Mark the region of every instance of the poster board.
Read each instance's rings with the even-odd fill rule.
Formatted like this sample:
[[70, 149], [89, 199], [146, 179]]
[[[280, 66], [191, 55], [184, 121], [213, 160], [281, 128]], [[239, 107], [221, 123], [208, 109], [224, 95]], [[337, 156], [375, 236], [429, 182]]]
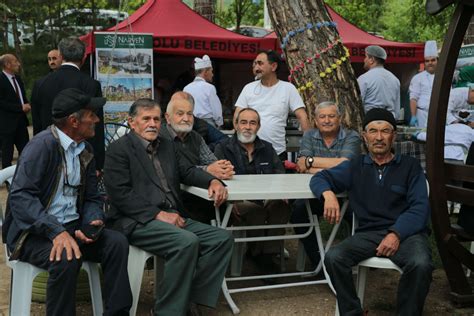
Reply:
[[108, 127], [107, 123], [113, 123], [126, 124], [129, 108], [134, 101], [140, 98], [154, 98], [153, 69], [153, 41], [151, 33], [125, 33], [103, 32], [95, 32], [95, 36], [96, 50], [95, 77], [101, 84], [103, 96], [108, 100], [104, 108], [104, 125], [107, 133], [107, 129], [112, 127]]

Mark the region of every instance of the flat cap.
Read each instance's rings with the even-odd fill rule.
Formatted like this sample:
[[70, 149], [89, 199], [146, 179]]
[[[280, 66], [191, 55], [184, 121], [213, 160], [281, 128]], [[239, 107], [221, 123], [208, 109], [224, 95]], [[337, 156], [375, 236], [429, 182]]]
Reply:
[[106, 98], [100, 97], [92, 97], [92, 98], [79, 89], [73, 88], [69, 88], [61, 91], [55, 98], [52, 105], [52, 114], [54, 118], [61, 118], [66, 117], [82, 109], [89, 109], [95, 112], [99, 109], [103, 107], [106, 102]]
[[385, 50], [381, 47], [377, 45], [370, 45], [365, 48], [365, 51], [366, 55], [370, 55], [381, 59], [386, 60], [387, 56], [387, 54]]
[[385, 109], [381, 108], [372, 108], [372, 109], [368, 111], [365, 115], [363, 122], [363, 129], [365, 129], [368, 124], [374, 121], [385, 121], [389, 123], [393, 126], [394, 130], [396, 130], [396, 121], [392, 113], [389, 111]]

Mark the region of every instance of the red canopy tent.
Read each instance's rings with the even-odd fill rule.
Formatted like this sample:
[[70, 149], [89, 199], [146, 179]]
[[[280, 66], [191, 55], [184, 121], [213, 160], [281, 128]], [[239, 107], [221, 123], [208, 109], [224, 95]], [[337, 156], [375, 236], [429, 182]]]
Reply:
[[[259, 50], [276, 49], [276, 38], [253, 38], [238, 34], [223, 28], [209, 21], [193, 11], [185, 4], [178, 0], [149, 0], [126, 20], [106, 31], [149, 33], [153, 33], [153, 39], [154, 51], [165, 54], [192, 56], [200, 56], [207, 54], [211, 57], [228, 59], [253, 60]], [[93, 32], [80, 38], [87, 44], [87, 55], [94, 51], [95, 47]]]
[[[331, 7], [326, 6], [333, 21], [337, 23], [337, 29], [344, 45], [349, 48], [352, 62], [363, 62], [365, 55], [365, 47], [372, 45], [378, 45], [384, 48], [387, 52], [388, 57], [387, 58], [386, 63], [409, 63], [414, 64], [423, 62], [424, 56], [424, 43], [403, 43], [391, 41], [372, 35], [352, 24], [339, 15]], [[272, 32], [264, 38], [270, 38], [277, 39], [275, 32]]]

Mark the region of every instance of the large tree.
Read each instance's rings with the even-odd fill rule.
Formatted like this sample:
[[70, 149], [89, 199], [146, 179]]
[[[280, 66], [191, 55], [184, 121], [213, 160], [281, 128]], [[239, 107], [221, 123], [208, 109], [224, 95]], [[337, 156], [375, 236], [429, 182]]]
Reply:
[[340, 39], [337, 27], [332, 21], [322, 0], [296, 0], [292, 1], [280, 0], [273, 0], [267, 2], [272, 23], [281, 43], [291, 75], [291, 80], [298, 88], [305, 102], [310, 120], [314, 121], [314, 106], [323, 101], [332, 100], [339, 104], [342, 111], [344, 125], [350, 128], [360, 129], [362, 108], [359, 91], [355, 75], [350, 63], [348, 53]]

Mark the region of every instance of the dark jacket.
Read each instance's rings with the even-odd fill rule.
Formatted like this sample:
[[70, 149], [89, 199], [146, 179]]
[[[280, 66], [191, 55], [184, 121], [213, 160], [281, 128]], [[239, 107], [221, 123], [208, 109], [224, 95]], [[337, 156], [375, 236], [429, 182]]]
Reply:
[[203, 188], [208, 188], [210, 181], [217, 178], [189, 164], [181, 158], [172, 142], [159, 136], [158, 157], [172, 194], [177, 204], [170, 207], [166, 200], [163, 186], [146, 151], [145, 147], [138, 136], [133, 131], [108, 146], [104, 169], [104, 181], [110, 202], [110, 209], [107, 215], [109, 226], [124, 233], [128, 236], [138, 224], [143, 225], [154, 219], [161, 210], [178, 210], [182, 216], [186, 216], [180, 197], [180, 183], [197, 186]]
[[426, 179], [418, 160], [409, 156], [397, 155], [379, 171], [375, 164], [369, 155], [362, 155], [349, 161], [345, 161], [335, 167], [318, 172], [310, 181], [310, 187], [315, 196], [321, 197], [323, 192], [330, 189], [336, 193], [348, 192], [350, 206], [359, 221], [358, 231], [374, 231], [389, 230], [397, 233], [401, 241], [414, 234], [427, 231], [427, 225], [430, 215], [430, 210], [427, 191]]
[[[92, 97], [98, 97], [102, 96], [101, 86], [99, 82], [71, 65], [62, 65], [58, 70], [50, 73], [44, 77], [36, 81], [32, 93], [32, 98], [31, 102], [34, 132], [35, 134], [45, 129], [52, 124], [52, 103], [59, 92], [68, 88], [76, 88], [82, 91], [86, 94]], [[102, 109], [97, 112], [100, 122], [96, 124], [95, 135], [89, 142], [94, 149], [94, 155], [96, 159], [96, 165], [97, 169], [102, 169], [105, 154], [104, 143], [104, 127], [103, 122], [104, 118]]]
[[[281, 174], [286, 172], [281, 161], [270, 143], [261, 139], [257, 136], [254, 142], [255, 146], [253, 158], [256, 174]], [[248, 163], [248, 157], [238, 140], [235, 133], [232, 137], [217, 145], [214, 153], [218, 159], [227, 159], [233, 164], [236, 175], [243, 174], [248, 174], [246, 166]]]
[[[0, 69], [0, 134], [9, 134], [14, 133], [20, 121], [23, 120], [28, 126], [28, 120], [26, 115], [23, 111], [21, 101], [18, 97], [8, 77]], [[26, 103], [28, 103], [23, 82], [19, 76], [15, 76], [17, 82], [24, 101]]]
[[[15, 248], [12, 256], [18, 254], [28, 233], [44, 236], [52, 240], [60, 233], [66, 229], [54, 216], [48, 214], [47, 210], [52, 201], [58, 185], [63, 166], [61, 150], [63, 150], [60, 144], [55, 127], [51, 127], [34, 137], [25, 148], [18, 162], [13, 179], [7, 204], [7, 211], [2, 233], [3, 240], [11, 249]], [[88, 224], [91, 220], [103, 219], [102, 201], [97, 189], [97, 180], [95, 172], [95, 164], [91, 146], [86, 143], [86, 147], [79, 156], [81, 168], [81, 187], [77, 201], [77, 208], [82, 224]]]

